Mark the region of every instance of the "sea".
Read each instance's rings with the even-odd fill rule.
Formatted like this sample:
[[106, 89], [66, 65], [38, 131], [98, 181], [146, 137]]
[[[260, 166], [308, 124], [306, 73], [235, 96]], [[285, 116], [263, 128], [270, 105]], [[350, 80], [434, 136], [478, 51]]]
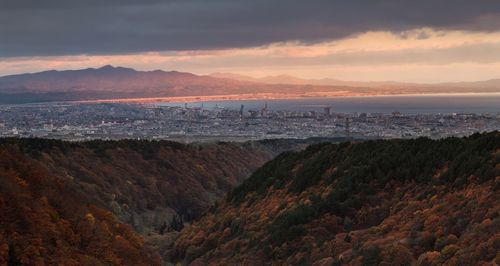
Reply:
[[293, 99], [239, 100], [215, 101], [202, 101], [185, 103], [181, 102], [157, 103], [160, 106], [174, 106], [183, 107], [186, 103], [188, 107], [215, 108], [224, 108], [234, 110], [239, 110], [242, 104], [245, 110], [259, 110], [267, 106], [268, 110], [279, 111], [315, 111], [322, 112], [327, 107], [331, 108], [331, 112], [348, 113], [387, 113], [398, 112], [406, 114], [454, 114], [452, 113], [500, 114], [500, 93], [465, 93], [461, 94], [398, 95], [342, 97], [326, 98], [309, 98]]

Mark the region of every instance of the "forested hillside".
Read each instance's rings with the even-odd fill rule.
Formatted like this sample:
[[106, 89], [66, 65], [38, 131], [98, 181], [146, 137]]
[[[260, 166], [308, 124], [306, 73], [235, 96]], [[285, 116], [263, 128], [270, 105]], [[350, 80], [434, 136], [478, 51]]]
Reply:
[[284, 141], [270, 141], [238, 144], [224, 143], [186, 145], [167, 141], [96, 141], [76, 143], [42, 139], [0, 139], [0, 242], [1, 264], [8, 263], [34, 264], [38, 263], [55, 264], [62, 262], [66, 265], [85, 263], [89, 265], [110, 264], [156, 264], [161, 261], [157, 253], [145, 247], [143, 236], [181, 229], [184, 223], [199, 216], [216, 201], [225, 196], [227, 192], [282, 149], [297, 148], [303, 144]]
[[465, 138], [397, 140], [383, 140], [352, 143], [312, 145], [303, 152], [288, 152], [265, 164], [241, 185], [232, 191], [224, 202], [193, 224], [185, 228], [167, 254], [171, 261], [197, 265], [385, 265], [491, 265], [500, 263], [500, 133], [478, 134]]
[[89, 202], [80, 188], [71, 180], [67, 178], [54, 176], [43, 164], [26, 156], [15, 149], [1, 148], [0, 153], [0, 265], [153, 265], [160, 265], [160, 257], [154, 252], [144, 247], [144, 239], [135, 232], [131, 226], [119, 222], [113, 214], [105, 209]]

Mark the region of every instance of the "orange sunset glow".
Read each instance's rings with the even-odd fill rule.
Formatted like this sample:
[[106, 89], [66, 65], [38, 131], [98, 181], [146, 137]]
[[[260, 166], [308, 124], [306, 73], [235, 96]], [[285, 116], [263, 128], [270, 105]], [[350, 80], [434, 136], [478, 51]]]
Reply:
[[311, 79], [333, 78], [356, 81], [386, 81], [390, 80], [402, 82], [429, 83], [484, 80], [500, 76], [500, 32], [443, 31], [430, 28], [423, 28], [396, 33], [375, 31], [357, 34], [341, 39], [309, 44], [293, 41], [274, 43], [263, 46], [225, 49], [174, 51], [158, 51], [141, 53], [110, 55], [83, 55], [20, 57], [7, 58], [0, 61], [0, 73], [7, 74], [41, 71], [47, 69], [77, 69], [110, 64], [134, 68], [140, 70], [153, 70], [158, 69], [183, 71], [206, 75], [216, 72], [227, 72], [258, 77], [282, 75], [288, 75]]
[[185, 266], [500, 266], [500, 0], [0, 0], [0, 266], [35, 265]]

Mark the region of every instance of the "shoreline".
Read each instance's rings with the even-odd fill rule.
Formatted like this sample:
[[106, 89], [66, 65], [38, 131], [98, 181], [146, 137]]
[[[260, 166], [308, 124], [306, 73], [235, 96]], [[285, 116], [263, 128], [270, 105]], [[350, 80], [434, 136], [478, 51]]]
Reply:
[[466, 97], [489, 96], [500, 97], [500, 92], [471, 92], [429, 93], [353, 93], [349, 91], [338, 91], [334, 92], [321, 92], [299, 93], [270, 93], [240, 94], [213, 95], [205, 96], [180, 96], [158, 97], [125, 98], [107, 99], [84, 100], [66, 101], [54, 101], [8, 104], [0, 104], [0, 106], [35, 106], [51, 104], [88, 104], [111, 103], [136, 104], [178, 103], [210, 102], [221, 101], [248, 101], [271, 100], [288, 100], [338, 98], [357, 98], [406, 97], [448, 97], [452, 96], [459, 97]]
[[500, 92], [478, 92], [444, 93], [425, 93], [393, 94], [351, 93], [346, 91], [332, 92], [316, 92], [296, 94], [284, 93], [283, 94], [277, 93], [240, 94], [221, 95], [201, 96], [182, 96], [160, 97], [129, 98], [109, 99], [88, 100], [78, 101], [66, 101], [73, 103], [145, 103], [183, 103], [202, 102], [225, 101], [279, 100], [294, 100], [303, 99], [326, 98], [361, 98], [372, 97], [376, 98], [381, 97], [431, 97], [435, 96], [437, 97], [456, 96], [460, 97], [464, 96], [500, 96]]

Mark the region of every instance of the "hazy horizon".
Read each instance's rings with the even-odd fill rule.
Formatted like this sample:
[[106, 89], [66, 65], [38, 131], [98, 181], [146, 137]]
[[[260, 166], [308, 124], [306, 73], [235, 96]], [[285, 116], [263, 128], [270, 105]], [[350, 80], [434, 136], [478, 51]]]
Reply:
[[404, 1], [345, 2], [341, 1], [322, 1], [306, 3], [298, 1], [276, 1], [272, 3], [265, 1], [172, 1], [160, 2], [153, 0], [138, 3], [130, 1], [108, 1], [64, 2], [53, 0], [40, 4], [35, 1], [11, 2], [0, 2], [0, 34], [2, 38], [0, 45], [0, 76], [55, 69], [59, 70], [78, 69], [108, 65], [128, 67], [140, 70], [174, 70], [204, 75], [220, 72], [259, 77], [287, 75], [308, 79], [322, 79], [329, 78], [350, 81], [389, 81], [417, 83], [469, 82], [500, 78], [500, 3], [492, 1], [422, 1], [417, 4], [409, 4]]
[[[432, 82], [412, 81], [400, 81], [396, 79], [368, 80], [357, 80], [341, 79], [334, 76], [316, 77], [307, 77], [285, 73], [278, 73], [266, 75], [253, 74], [244, 72], [200, 72], [196, 72], [184, 71], [179, 69], [147, 68], [146, 69], [140, 68], [135, 68], [130, 66], [107, 64], [105, 65], [100, 65], [77, 68], [70, 67], [68, 68], [51, 68], [43, 69], [43, 68], [36, 70], [24, 72], [19, 72], [0, 74], [0, 78], [14, 75], [31, 74], [49, 71], [71, 71], [87, 69], [97, 69], [109, 66], [116, 68], [129, 68], [138, 71], [143, 71], [147, 72], [152, 71], [177, 72], [191, 73], [200, 76], [207, 76], [218, 77], [218, 75], [230, 75], [241, 76], [241, 78], [246, 78], [246, 77], [258, 80], [262, 80], [272, 78], [292, 78], [307, 81], [311, 81], [334, 80], [350, 82], [379, 83], [390, 82], [429, 85], [437, 85], [445, 83], [479, 82], [483, 81], [496, 80], [500, 79], [500, 73], [499, 76], [483, 79], [461, 80], [436, 81]], [[222, 78], [237, 79], [234, 77], [224, 77]]]

